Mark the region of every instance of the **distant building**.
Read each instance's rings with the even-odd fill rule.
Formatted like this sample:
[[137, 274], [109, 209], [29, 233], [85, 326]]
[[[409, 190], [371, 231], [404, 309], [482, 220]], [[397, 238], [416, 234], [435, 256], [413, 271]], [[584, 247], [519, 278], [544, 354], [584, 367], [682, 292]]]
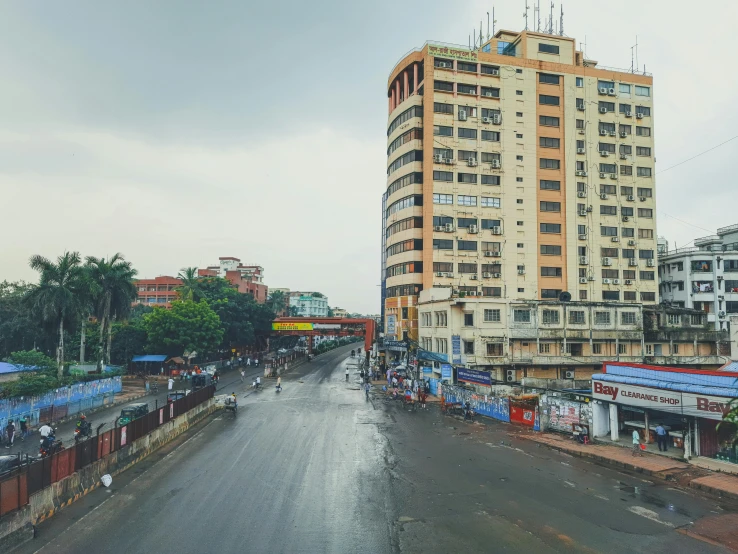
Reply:
[[248, 264], [246, 265], [242, 264], [240, 259], [233, 257], [220, 257], [218, 266], [208, 266], [207, 268], [198, 270], [198, 275], [202, 277], [209, 276], [225, 278], [238, 288], [239, 292], [252, 295], [258, 303], [266, 303], [268, 292], [268, 288], [264, 283], [264, 268], [261, 266]]
[[738, 314], [738, 224], [717, 229], [716, 235], [694, 239], [695, 247], [678, 248], [659, 255], [658, 273], [661, 298], [662, 302], [681, 307], [695, 309], [707, 314], [707, 320], [716, 330], [727, 329], [727, 322], [730, 314]]
[[336, 317], [343, 317], [341, 318], [349, 317], [349, 315], [348, 311], [342, 308], [336, 307], [334, 308], [333, 309], [333, 316]]
[[290, 309], [296, 308], [294, 315], [306, 317], [328, 317], [328, 298], [318, 292], [307, 292], [291, 291], [289, 298], [289, 303]]
[[173, 300], [176, 300], [177, 296], [176, 289], [182, 285], [182, 280], [169, 276], [159, 276], [153, 279], [139, 279], [134, 282], [138, 292], [138, 297], [136, 303], [145, 305], [170, 307]]

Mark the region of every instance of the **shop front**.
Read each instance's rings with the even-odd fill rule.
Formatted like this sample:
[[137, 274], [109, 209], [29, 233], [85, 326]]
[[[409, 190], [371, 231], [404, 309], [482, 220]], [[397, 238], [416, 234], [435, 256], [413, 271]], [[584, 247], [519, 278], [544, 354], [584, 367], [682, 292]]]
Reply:
[[[596, 425], [599, 429], [609, 431], [610, 440], [628, 442], [635, 429], [650, 451], [664, 450], [667, 455], [701, 456], [736, 462], [736, 452], [730, 440], [735, 430], [729, 423], [720, 424], [733, 399], [738, 398], [738, 374], [730, 372], [695, 370], [613, 362], [603, 365], [603, 373], [592, 375], [593, 400], [606, 410], [594, 410], [593, 416], [610, 420]], [[664, 441], [658, 446], [657, 436], [660, 426], [665, 434]]]

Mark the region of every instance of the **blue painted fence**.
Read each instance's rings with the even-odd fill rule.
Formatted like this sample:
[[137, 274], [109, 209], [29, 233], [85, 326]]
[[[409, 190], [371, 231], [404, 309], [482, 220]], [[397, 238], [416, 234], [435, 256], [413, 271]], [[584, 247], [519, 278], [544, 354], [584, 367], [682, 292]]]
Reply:
[[482, 415], [505, 422], [510, 422], [509, 399], [505, 397], [488, 396], [485, 402], [485, 396], [465, 389], [447, 385], [442, 387], [446, 402], [459, 403], [464, 403], [468, 401], [475, 412]]
[[4, 428], [10, 418], [17, 422], [21, 415], [25, 415], [32, 427], [38, 425], [41, 418], [48, 420], [57, 420], [67, 416], [93, 409], [113, 402], [115, 394], [122, 391], [122, 381], [120, 376], [76, 384], [51, 391], [41, 396], [0, 400], [0, 428]]

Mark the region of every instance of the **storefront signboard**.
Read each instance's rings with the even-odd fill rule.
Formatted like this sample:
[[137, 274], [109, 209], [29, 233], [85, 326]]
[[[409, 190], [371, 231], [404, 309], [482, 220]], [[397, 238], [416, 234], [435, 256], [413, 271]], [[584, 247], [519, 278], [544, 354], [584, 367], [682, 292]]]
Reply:
[[441, 367], [441, 379], [444, 380], [451, 380], [452, 378], [452, 366], [449, 364], [442, 364]]
[[461, 340], [459, 335], [452, 335], [452, 364], [461, 364]]
[[481, 385], [487, 386], [491, 386], [491, 375], [489, 372], [476, 370], [465, 368], [457, 368], [457, 381], [459, 381]]
[[313, 330], [313, 323], [291, 322], [272, 322], [272, 329], [276, 331], [306, 331]]
[[593, 398], [625, 405], [664, 411], [672, 413], [718, 420], [722, 420], [725, 413], [729, 411], [731, 398], [714, 396], [696, 393], [690, 393], [605, 381], [593, 380]]

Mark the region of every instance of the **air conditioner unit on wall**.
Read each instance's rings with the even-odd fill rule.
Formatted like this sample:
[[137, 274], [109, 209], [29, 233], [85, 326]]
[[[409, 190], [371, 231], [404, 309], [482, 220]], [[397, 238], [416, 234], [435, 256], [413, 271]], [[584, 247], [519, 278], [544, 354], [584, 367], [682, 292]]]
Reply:
[[512, 370], [508, 369], [505, 374], [505, 378], [506, 382], [515, 382], [516, 380], [516, 370]]
[[575, 379], [575, 371], [571, 370], [568, 370], [564, 372], [564, 378], [567, 379]]

